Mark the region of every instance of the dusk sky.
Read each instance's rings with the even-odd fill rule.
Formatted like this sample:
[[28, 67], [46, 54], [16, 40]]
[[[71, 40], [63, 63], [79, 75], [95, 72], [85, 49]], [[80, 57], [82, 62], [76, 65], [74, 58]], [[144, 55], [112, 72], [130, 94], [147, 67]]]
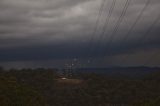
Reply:
[[[76, 60], [76, 67], [99, 67], [122, 66], [160, 66], [160, 0], [104, 0], [81, 0], [0, 0], [0, 66], [17, 68], [30, 67], [62, 67], [66, 64]], [[103, 7], [102, 11], [99, 9]]]

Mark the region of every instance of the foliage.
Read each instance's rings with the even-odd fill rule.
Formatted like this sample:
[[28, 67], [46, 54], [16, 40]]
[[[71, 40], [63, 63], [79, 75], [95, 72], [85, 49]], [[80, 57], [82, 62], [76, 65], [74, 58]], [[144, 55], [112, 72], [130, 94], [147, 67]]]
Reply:
[[[82, 80], [82, 83], [77, 84], [71, 83], [59, 83], [57, 79], [59, 79], [58, 75], [55, 70], [38, 69], [32, 70], [34, 69], [25, 69], [21, 70], [12, 70], [8, 72], [0, 72], [0, 102], [1, 106], [47, 106], [62, 106], [108, 106], [106, 105], [113, 106], [119, 105], [132, 106], [160, 106], [160, 84], [159, 79], [160, 73], [156, 72], [156, 74], [153, 73], [150, 77], [149, 75], [148, 78], [135, 80], [128, 79], [124, 79], [108, 78], [104, 76], [95, 74], [84, 74], [86, 75], [79, 74], [78, 76], [79, 80]], [[77, 80], [74, 75], [72, 81]]]
[[39, 93], [28, 87], [18, 84], [16, 79], [15, 77], [11, 77], [7, 78], [2, 76], [0, 76], [0, 105], [3, 106], [45, 106], [45, 104], [44, 100], [43, 100], [41, 95]]

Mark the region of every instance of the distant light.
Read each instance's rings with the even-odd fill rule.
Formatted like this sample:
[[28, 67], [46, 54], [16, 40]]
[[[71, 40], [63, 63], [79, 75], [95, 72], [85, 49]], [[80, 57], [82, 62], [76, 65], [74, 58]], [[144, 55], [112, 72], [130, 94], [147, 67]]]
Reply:
[[65, 80], [68, 79], [64, 77], [61, 79]]
[[88, 60], [88, 63], [90, 63], [90, 60]]
[[74, 60], [75, 61], [77, 61], [76, 57]]

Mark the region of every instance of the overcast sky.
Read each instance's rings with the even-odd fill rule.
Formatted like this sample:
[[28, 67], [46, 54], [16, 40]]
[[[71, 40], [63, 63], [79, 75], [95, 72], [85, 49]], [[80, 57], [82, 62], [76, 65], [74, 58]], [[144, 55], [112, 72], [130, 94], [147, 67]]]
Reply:
[[[108, 18], [113, 2], [113, 0], [105, 0], [103, 10], [99, 19], [98, 24], [96, 22], [99, 12], [102, 0], [0, 0], [0, 65], [7, 67], [62, 67], [73, 60], [77, 59], [77, 66], [90, 67], [126, 66], [139, 66], [143, 65], [150, 66], [160, 66], [160, 44], [160, 23], [159, 19], [160, 15], [160, 0], [151, 0], [148, 2], [148, 6], [144, 7], [148, 0], [131, 0], [128, 2], [129, 4], [126, 12], [124, 12], [124, 16], [121, 16], [123, 12], [124, 7], [127, 0], [117, 0], [114, 7], [110, 18]], [[107, 18], [109, 22], [105, 28], [105, 32], [103, 35], [102, 32], [105, 24]], [[97, 25], [97, 30], [93, 33], [95, 29], [96, 25]], [[132, 27], [132, 29], [129, 33], [129, 31]], [[126, 39], [126, 34], [128, 36]]]

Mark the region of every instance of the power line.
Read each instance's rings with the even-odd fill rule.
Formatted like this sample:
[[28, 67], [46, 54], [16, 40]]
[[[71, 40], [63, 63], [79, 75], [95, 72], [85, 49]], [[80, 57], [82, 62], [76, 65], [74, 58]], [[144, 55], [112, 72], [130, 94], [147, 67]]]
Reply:
[[[122, 13], [121, 13], [119, 18], [118, 19], [116, 23], [113, 31], [109, 39], [111, 40], [108, 40], [112, 42], [110, 42], [109, 42], [107, 46], [104, 48], [107, 49], [108, 45], [111, 43], [112, 43], [113, 40], [116, 35], [117, 32], [121, 23], [122, 22], [125, 15], [129, 6], [131, 0], [126, 0], [126, 1], [122, 10]], [[104, 28], [104, 32], [101, 34], [104, 34], [105, 30]], [[103, 51], [106, 52], [106, 51], [107, 50]], [[114, 5], [115, 7], [115, 4]], [[113, 38], [113, 36], [114, 36], [114, 37]]]
[[[146, 39], [149, 35], [149, 34], [153, 29], [160, 19], [160, 14], [152, 23], [146, 31], [137, 41], [135, 46], [137, 47], [141, 45], [142, 44], [143, 45], [144, 44]], [[126, 61], [128, 57], [127, 55], [124, 59], [124, 61]]]
[[100, 41], [104, 36], [105, 32], [107, 28], [111, 17], [116, 4], [116, 0], [113, 0], [112, 4], [109, 10], [109, 13], [107, 17], [104, 25], [102, 29], [102, 32], [99, 37], [97, 45], [98, 44], [99, 46]]
[[96, 44], [92, 47], [94, 47], [93, 50], [95, 50], [95, 48], [99, 50], [100, 49], [98, 49], [100, 44], [100, 40], [103, 39], [105, 31], [106, 31], [106, 27], [107, 28], [112, 14], [116, 4], [116, 0], [113, 0], [111, 5], [109, 9], [109, 12], [107, 16], [103, 27], [102, 26], [102, 31], [99, 37], [98, 39], [97, 37], [97, 41]]
[[91, 39], [89, 41], [89, 55], [92, 50], [92, 46], [94, 46], [92, 44], [95, 36], [98, 29], [98, 25], [100, 21], [100, 18], [102, 14], [103, 8], [105, 4], [106, 1], [104, 0], [102, 0], [102, 3], [101, 3], [99, 11], [96, 22], [95, 21], [95, 26], [92, 33]]
[[[124, 38], [124, 40], [128, 40], [127, 39], [136, 25], [137, 25], [138, 22], [141, 18], [144, 12], [150, 3], [150, 0], [147, 0], [147, 1], [144, 6], [140, 13], [139, 14], [135, 21], [132, 25], [128, 32], [126, 34]], [[119, 26], [122, 21], [125, 14], [127, 10], [129, 3], [126, 2], [126, 5], [128, 6], [124, 7], [124, 10], [121, 15], [116, 25], [115, 26], [114, 30], [113, 31], [112, 36], [110, 36], [110, 40], [111, 39], [109, 43], [108, 42], [109, 46], [112, 42], [114, 38], [116, 33], [117, 33]], [[146, 33], [147, 33], [150, 31], [148, 30]]]
[[[103, 28], [102, 29], [102, 33], [100, 35], [100, 37], [99, 36], [97, 47], [99, 45], [100, 41], [101, 38], [102, 40], [102, 36], [103, 38], [105, 33], [107, 26], [108, 28], [109, 21], [114, 9], [116, 4], [116, 0], [113, 0], [112, 4], [109, 10], [109, 13], [107, 17]], [[112, 34], [113, 37], [114, 33], [115, 35], [118, 30], [119, 26], [121, 23], [125, 15], [129, 5], [130, 1], [131, 0], [126, 0], [126, 2], [122, 12], [118, 20], [116, 25], [115, 26], [114, 30]], [[112, 38], [111, 39], [112, 41]]]
[[[151, 0], [147, 0], [145, 3], [144, 7], [142, 9], [137, 17], [135, 21], [130, 28], [123, 38], [122, 42], [123, 41], [126, 41], [127, 44], [127, 40], [130, 35], [137, 24], [141, 18], [145, 11], [149, 5]], [[126, 57], [125, 55], [123, 60], [126, 60], [128, 58], [128, 54]]]
[[110, 36], [108, 46], [106, 47], [110, 47], [110, 46], [114, 39], [118, 31], [119, 27], [121, 24], [126, 13], [129, 6], [130, 0], [126, 0], [126, 2], [122, 12], [118, 20], [117, 19], [117, 23], [116, 23], [112, 33]]
[[127, 41], [127, 40], [131, 33], [133, 29], [134, 29], [138, 22], [141, 18], [144, 12], [147, 8], [149, 5], [151, 0], [147, 0], [147, 1], [139, 14], [135, 21], [132, 25], [128, 31], [125, 35], [123, 41]]
[[100, 3], [100, 7], [98, 11], [99, 11], [98, 14], [97, 18], [95, 22], [95, 27], [93, 28], [93, 32], [91, 34], [91, 38], [89, 39], [88, 48], [87, 50], [88, 52], [87, 56], [88, 54], [89, 56], [92, 49], [92, 44], [95, 37], [96, 33], [98, 29], [98, 26], [100, 21], [101, 15], [102, 17], [103, 8], [105, 4], [106, 0], [102, 0], [101, 5]]
[[140, 44], [143, 43], [141, 44], [145, 43], [145, 39], [150, 35], [148, 34], [152, 31], [153, 27], [154, 29], [155, 23], [156, 25], [160, 18], [160, 14], [153, 22], [149, 27], [148, 29], [144, 34], [137, 42], [137, 46], [139, 46], [139, 42]]

